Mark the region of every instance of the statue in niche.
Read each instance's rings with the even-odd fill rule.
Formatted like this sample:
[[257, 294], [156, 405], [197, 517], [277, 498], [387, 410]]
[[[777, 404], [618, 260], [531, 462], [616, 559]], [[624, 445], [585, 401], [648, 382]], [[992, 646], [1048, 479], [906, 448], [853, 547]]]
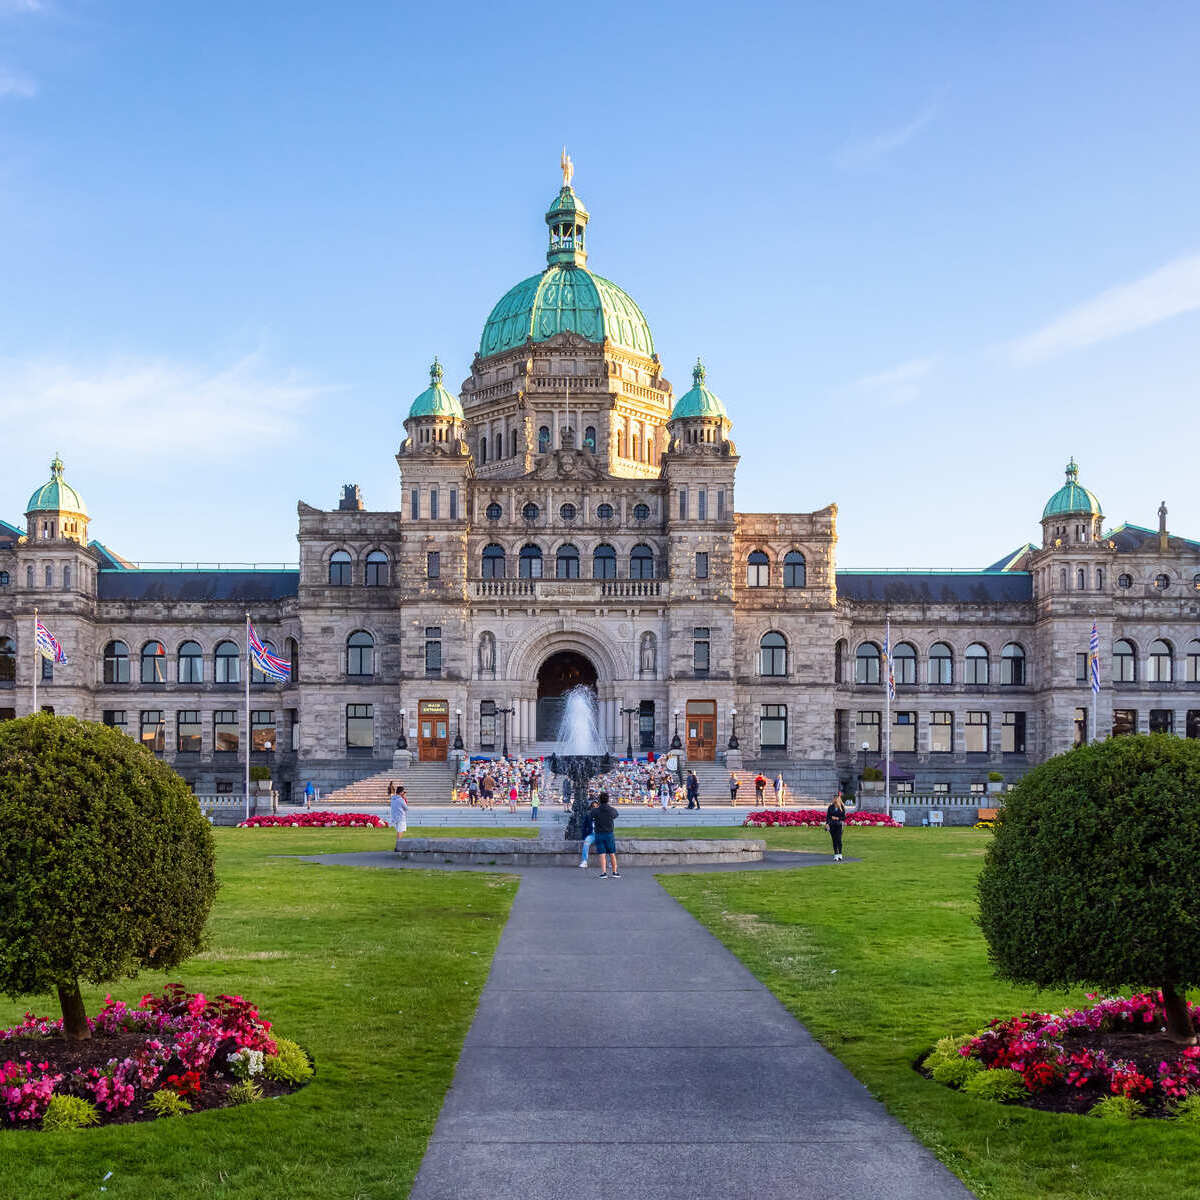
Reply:
[[490, 632], [485, 632], [480, 636], [479, 647], [479, 672], [481, 677], [489, 676], [494, 677], [496, 664], [496, 648], [494, 635]]
[[654, 634], [646, 631], [642, 636], [640, 644], [640, 675], [653, 677], [656, 673], [656, 640]]

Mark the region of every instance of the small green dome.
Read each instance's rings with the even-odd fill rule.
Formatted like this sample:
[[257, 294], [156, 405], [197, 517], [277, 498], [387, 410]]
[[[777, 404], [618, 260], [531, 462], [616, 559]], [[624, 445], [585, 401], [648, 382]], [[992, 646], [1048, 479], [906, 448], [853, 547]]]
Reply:
[[464, 419], [464, 412], [458, 399], [443, 386], [442, 382], [444, 371], [436, 356], [430, 370], [430, 386], [413, 400], [408, 414], [409, 418], [424, 417], [436, 417]]
[[26, 513], [63, 511], [84, 516], [88, 516], [88, 511], [81, 497], [63, 478], [64, 466], [57, 453], [51, 464], [51, 479], [32, 494], [26, 508]]
[[1090, 491], [1077, 483], [1078, 467], [1073, 458], [1068, 463], [1066, 469], [1066, 483], [1049, 499], [1043, 511], [1042, 519], [1073, 514], [1103, 515], [1099, 500]]
[[727, 413], [720, 399], [704, 385], [706, 370], [699, 359], [693, 369], [693, 387], [679, 398], [671, 414], [671, 420], [702, 417], [713, 418], [727, 418]]

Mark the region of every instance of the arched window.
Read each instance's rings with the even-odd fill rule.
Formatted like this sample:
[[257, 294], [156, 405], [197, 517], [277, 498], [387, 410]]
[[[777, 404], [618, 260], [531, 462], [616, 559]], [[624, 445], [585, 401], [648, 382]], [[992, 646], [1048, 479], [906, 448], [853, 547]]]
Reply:
[[140, 680], [143, 684], [164, 684], [166, 680], [166, 657], [165, 648], [160, 641], [149, 641], [141, 649]]
[[1135, 682], [1137, 677], [1136, 666], [1136, 649], [1130, 641], [1122, 639], [1115, 642], [1113, 646], [1113, 682]]
[[616, 579], [616, 550], [609, 544], [600, 544], [595, 549], [593, 555], [593, 579]]
[[1003, 648], [1001, 653], [1000, 674], [1000, 683], [1004, 686], [1023, 686], [1026, 682], [1026, 676], [1025, 669], [1026, 657], [1022, 646], [1016, 643], [1008, 643]]
[[525, 579], [532, 579], [541, 578], [543, 573], [543, 566], [542, 551], [537, 545], [529, 544], [522, 547], [519, 556], [519, 577]]
[[374, 638], [366, 631], [355, 631], [347, 638], [347, 676], [366, 676], [374, 674]]
[[487, 506], [485, 513], [486, 519], [493, 522], [501, 519], [503, 512], [501, 505], [494, 501]]
[[331, 554], [329, 564], [329, 582], [331, 586], [349, 586], [352, 581], [352, 562], [351, 555], [343, 550], [336, 550]]
[[478, 456], [480, 465], [486, 465], [488, 458], [488, 438], [486, 434], [482, 434], [479, 438], [478, 447]]
[[387, 586], [389, 561], [387, 554], [380, 550], [372, 550], [366, 557], [364, 582], [366, 586]]
[[1060, 590], [1065, 592], [1068, 588], [1068, 581], [1069, 579], [1067, 567], [1060, 568]]
[[493, 543], [486, 546], [482, 553], [481, 571], [483, 579], [503, 579], [506, 574], [506, 559], [505, 552], [502, 546]]
[[785, 555], [783, 567], [783, 584], [785, 588], [802, 588], [806, 586], [806, 561], [804, 556], [801, 552], [793, 550]]
[[[1164, 591], [1168, 589], [1170, 585], [1170, 577], [1166, 574], [1158, 574], [1155, 578], [1154, 585], [1157, 590]], [[49, 578], [46, 585], [49, 586]]]
[[178, 683], [198, 684], [203, 682], [203, 657], [200, 645], [194, 641], [185, 641], [178, 649], [177, 671]]
[[1096, 589], [1098, 591], [1103, 591], [1105, 586], [1104, 581], [1104, 568], [1097, 568], [1095, 573]]
[[1133, 583], [1132, 576], [1127, 573], [1121, 573], [1118, 578], [1118, 586], [1124, 589], [1131, 588]]
[[540, 510], [537, 504], [531, 502], [524, 505], [522, 512], [522, 516], [525, 521], [531, 523], [537, 521], [540, 514]]
[[[287, 657], [290, 664], [290, 682], [295, 683], [300, 679], [300, 654], [298, 640], [289, 637], [286, 642]], [[292, 748], [298, 750], [298, 745]]]
[[26, 586], [29, 590], [34, 588], [34, 566], [28, 565], [26, 572]]
[[878, 685], [880, 681], [880, 651], [878, 646], [871, 642], [865, 642], [857, 649], [855, 667], [855, 684]]
[[951, 649], [947, 644], [940, 642], [935, 644], [930, 648], [928, 662], [928, 684], [942, 686], [953, 684], [953, 657]]
[[760, 656], [759, 673], [763, 676], [787, 676], [787, 640], [780, 632], [771, 631], [763, 635], [760, 641]]
[[510, 445], [509, 452], [509, 457], [515, 457], [517, 453], [518, 441], [518, 435], [517, 430], [514, 426], [510, 431], [510, 437], [509, 441]]
[[750, 553], [747, 560], [747, 587], [765, 587], [769, 585], [770, 579], [770, 563], [767, 554], [758, 549]]
[[71, 587], [71, 568], [69, 564], [63, 566], [62, 585], [63, 590], [69, 591]]
[[608, 503], [602, 503], [597, 506], [596, 513], [597, 518], [602, 521], [608, 521], [612, 519], [614, 514], [613, 506]]
[[578, 549], [574, 545], [566, 544], [558, 549], [556, 557], [556, 579], [578, 579], [580, 575], [580, 561]]
[[584, 434], [583, 448], [588, 451], [594, 453], [596, 450], [596, 429], [592, 426], [586, 426]]
[[984, 685], [989, 684], [989, 657], [987, 648], [979, 643], [973, 643], [967, 647], [965, 658], [965, 675], [964, 680], [965, 684]]
[[45, 570], [45, 587], [49, 588], [53, 587], [53, 565], [46, 565]]
[[633, 507], [632, 514], [635, 521], [640, 522], [646, 521], [650, 515], [650, 509], [648, 505], [644, 503], [638, 503]]
[[560, 505], [560, 518], [565, 522], [573, 522], [577, 515], [577, 509], [574, 504], [569, 502]]
[[1147, 666], [1147, 682], [1171, 682], [1173, 677], [1172, 648], [1168, 642], [1162, 639], [1158, 639], [1151, 643], [1148, 651]]
[[103, 683], [108, 684], [128, 684], [130, 680], [130, 668], [128, 647], [123, 641], [115, 640], [110, 642], [105, 646], [103, 660]]
[[503, 456], [503, 437], [501, 433], [496, 433], [494, 437], [494, 453], [493, 457], [499, 461]]
[[1076, 588], [1081, 591], [1086, 590], [1087, 584], [1087, 578], [1085, 568], [1078, 568], [1076, 579]]
[[650, 547], [644, 544], [638, 544], [633, 549], [630, 556], [630, 579], [653, 579], [655, 572], [654, 555]]
[[[250, 684], [260, 685], [277, 682], [265, 674], [259, 669], [251, 654], [250, 671]], [[266, 652], [273, 656], [278, 656], [275, 644], [268, 640], [264, 640], [262, 644]]]
[[8, 571], [0, 571], [0, 587], [8, 587], [10, 584], [10, 575]]
[[223, 641], [216, 646], [214, 653], [214, 681], [219, 684], [233, 684], [240, 681], [240, 652], [238, 647], [233, 641]]
[[846, 682], [846, 673], [848, 645], [845, 639], [840, 639], [835, 643], [834, 654], [834, 683], [841, 684]]
[[539, 428], [538, 435], [538, 453], [543, 454], [548, 453], [550, 449], [550, 428], [544, 425]]
[[[0, 687], [11, 688], [15, 685], [16, 657], [15, 639], [5, 636], [0, 636]], [[126, 658], [126, 678], [124, 682], [128, 682], [128, 664]]]
[[1200, 682], [1200, 639], [1191, 639], [1186, 648], [1186, 682]]
[[894, 648], [892, 652], [892, 666], [894, 679], [896, 684], [915, 685], [917, 681], [917, 654], [915, 649], [910, 643], [900, 642]]

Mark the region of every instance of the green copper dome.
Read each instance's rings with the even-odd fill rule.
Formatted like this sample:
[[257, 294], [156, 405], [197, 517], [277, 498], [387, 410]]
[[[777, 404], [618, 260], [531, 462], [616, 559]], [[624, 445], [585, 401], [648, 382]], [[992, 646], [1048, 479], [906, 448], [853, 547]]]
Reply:
[[63, 511], [86, 516], [88, 511], [81, 497], [63, 478], [64, 465], [57, 454], [51, 464], [51, 479], [32, 494], [26, 508], [26, 513]]
[[653, 339], [645, 316], [631, 297], [615, 284], [587, 269], [586, 232], [589, 214], [566, 181], [546, 215], [550, 238], [545, 271], [527, 278], [508, 291], [494, 307], [484, 327], [478, 354], [484, 357], [522, 346], [528, 341], [542, 342], [561, 332], [573, 332], [593, 342], [607, 341], [649, 357], [654, 355]]
[[439, 417], [464, 419], [464, 412], [458, 399], [443, 386], [442, 382], [444, 371], [436, 356], [430, 370], [430, 386], [413, 400], [408, 414], [409, 418], [422, 417]]
[[1043, 511], [1042, 519], [1071, 514], [1082, 514], [1103, 515], [1100, 503], [1093, 493], [1077, 483], [1078, 467], [1073, 458], [1068, 463], [1066, 469], [1066, 482], [1048, 501]]
[[727, 418], [727, 413], [720, 399], [704, 385], [706, 371], [699, 358], [693, 370], [693, 387], [679, 398], [671, 414], [671, 420], [700, 417], [719, 418]]

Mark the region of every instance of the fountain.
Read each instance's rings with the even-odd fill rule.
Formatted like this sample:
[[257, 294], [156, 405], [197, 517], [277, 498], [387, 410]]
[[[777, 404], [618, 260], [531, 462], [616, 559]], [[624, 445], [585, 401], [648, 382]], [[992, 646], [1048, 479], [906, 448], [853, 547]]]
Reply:
[[590, 687], [580, 685], [568, 691], [558, 736], [560, 750], [551, 755], [549, 762], [553, 774], [567, 777], [571, 782], [572, 806], [565, 833], [566, 840], [577, 841], [583, 837], [584, 820], [588, 802], [588, 782], [597, 774], [609, 771], [612, 761], [598, 728], [596, 696]]

